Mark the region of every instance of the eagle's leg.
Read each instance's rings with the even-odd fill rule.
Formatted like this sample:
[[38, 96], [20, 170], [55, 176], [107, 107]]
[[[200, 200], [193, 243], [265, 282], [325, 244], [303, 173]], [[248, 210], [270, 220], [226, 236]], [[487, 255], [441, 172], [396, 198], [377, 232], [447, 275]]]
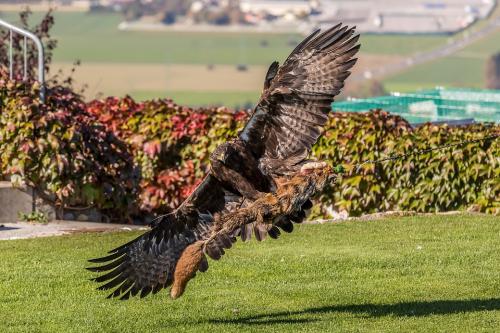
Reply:
[[228, 186], [238, 192], [244, 197], [253, 201], [254, 201], [263, 196], [265, 194], [257, 190], [249, 180], [236, 171], [228, 167], [221, 162], [217, 160], [212, 160], [211, 162], [212, 174], [220, 181], [227, 186]]
[[240, 143], [236, 141], [231, 141], [218, 146], [215, 151], [211, 154], [210, 158], [212, 170], [212, 174], [221, 182], [239, 193], [244, 197], [250, 200], [254, 201], [259, 198], [265, 193], [274, 191], [274, 182], [270, 177], [266, 177], [258, 167], [258, 162], [252, 154]]

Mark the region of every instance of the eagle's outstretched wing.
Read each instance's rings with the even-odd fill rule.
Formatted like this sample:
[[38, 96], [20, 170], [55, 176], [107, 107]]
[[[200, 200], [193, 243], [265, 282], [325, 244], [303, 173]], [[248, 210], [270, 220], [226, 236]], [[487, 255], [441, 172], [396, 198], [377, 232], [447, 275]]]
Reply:
[[[98, 288], [102, 290], [115, 289], [108, 297], [120, 297], [125, 300], [140, 293], [141, 298], [152, 292], [155, 293], [172, 284], [177, 261], [186, 247], [198, 240], [202, 239], [211, 227], [213, 220], [213, 215], [222, 211], [228, 206], [228, 195], [236, 196], [224, 190], [218, 180], [209, 174], [204, 180], [183, 204], [171, 214], [166, 216], [152, 229], [139, 237], [109, 252], [107, 257], [89, 260], [102, 266], [87, 268], [94, 272], [106, 273], [92, 280], [105, 284]], [[204, 270], [209, 266], [205, 263], [200, 266], [200, 270]]]
[[269, 169], [274, 170], [278, 165], [282, 167], [302, 161], [309, 153], [312, 146], [323, 132], [323, 127], [327, 120], [334, 97], [338, 95], [357, 59], [353, 58], [360, 48], [358, 43], [359, 35], [354, 36], [354, 29], [340, 24], [324, 32], [316, 31], [296, 47], [280, 68], [276, 62], [272, 64], [265, 78], [264, 90], [252, 116], [246, 126], [240, 134], [240, 138], [265, 165], [270, 164]]

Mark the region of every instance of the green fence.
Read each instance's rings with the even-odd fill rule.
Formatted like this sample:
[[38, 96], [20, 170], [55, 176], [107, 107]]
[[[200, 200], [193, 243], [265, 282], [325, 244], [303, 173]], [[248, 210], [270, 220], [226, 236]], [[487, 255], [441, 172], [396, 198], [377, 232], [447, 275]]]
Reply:
[[469, 119], [473, 119], [478, 122], [500, 122], [500, 90], [447, 89], [441, 89], [419, 91], [415, 93], [394, 93], [390, 96], [384, 96], [365, 99], [354, 99], [342, 102], [336, 102], [333, 106], [333, 110], [339, 112], [364, 112], [374, 109], [382, 109], [402, 116], [411, 123], [422, 123], [430, 121], [434, 122], [439, 121], [452, 121]]

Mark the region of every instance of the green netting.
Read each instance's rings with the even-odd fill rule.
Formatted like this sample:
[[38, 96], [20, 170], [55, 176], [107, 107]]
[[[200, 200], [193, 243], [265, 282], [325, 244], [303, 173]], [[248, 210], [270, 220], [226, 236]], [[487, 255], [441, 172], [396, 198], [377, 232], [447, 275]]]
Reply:
[[426, 90], [413, 93], [394, 93], [390, 96], [386, 96], [364, 99], [356, 99], [343, 102], [337, 102], [333, 104], [333, 110], [341, 112], [365, 112], [370, 110], [379, 108], [400, 115], [406, 119], [411, 123], [421, 123], [431, 121], [443, 121], [473, 119], [479, 122], [500, 122], [500, 91], [488, 90], [456, 89], [437, 89], [433, 90]]

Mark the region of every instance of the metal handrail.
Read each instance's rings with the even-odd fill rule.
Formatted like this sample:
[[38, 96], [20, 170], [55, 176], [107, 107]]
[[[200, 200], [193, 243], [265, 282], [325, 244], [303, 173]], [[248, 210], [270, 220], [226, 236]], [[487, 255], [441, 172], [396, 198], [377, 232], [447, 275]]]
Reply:
[[[35, 44], [38, 50], [38, 81], [40, 85], [40, 93], [39, 97], [42, 104], [45, 103], [45, 79], [44, 56], [44, 48], [42, 43], [40, 39], [35, 35], [29, 31], [25, 30], [0, 19], [0, 25], [8, 29], [10, 34], [9, 53], [9, 77], [12, 81], [13, 77], [13, 32], [15, 32], [23, 36], [24, 36], [23, 50], [24, 62], [24, 72], [23, 79], [26, 80], [27, 78], [27, 38], [31, 39]], [[35, 186], [32, 189], [32, 212], [36, 212], [36, 195]]]
[[24, 36], [24, 43], [23, 47], [24, 53], [24, 79], [27, 79], [27, 38], [31, 39], [35, 44], [38, 50], [38, 81], [41, 85], [40, 90], [40, 99], [43, 104], [45, 101], [45, 80], [44, 57], [44, 48], [42, 43], [40, 39], [35, 35], [29, 31], [23, 29], [13, 25], [5, 21], [0, 19], [0, 25], [10, 30], [9, 58], [9, 75], [11, 80], [13, 77], [13, 32], [15, 32], [23, 36]]

